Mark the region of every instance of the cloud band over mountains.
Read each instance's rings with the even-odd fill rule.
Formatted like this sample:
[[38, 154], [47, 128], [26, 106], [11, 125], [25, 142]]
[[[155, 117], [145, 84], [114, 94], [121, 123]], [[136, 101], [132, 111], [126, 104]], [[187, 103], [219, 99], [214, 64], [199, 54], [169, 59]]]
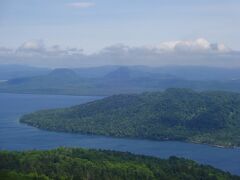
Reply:
[[146, 65], [150, 66], [173, 65], [202, 65], [211, 66], [240, 67], [240, 53], [231, 49], [222, 43], [211, 43], [205, 39], [201, 38], [195, 40], [163, 42], [157, 45], [152, 45], [137, 47], [131, 47], [126, 45], [120, 44], [113, 45], [102, 49], [101, 51], [88, 55], [84, 53], [83, 49], [73, 48], [63, 48], [57, 45], [49, 47], [45, 45], [43, 41], [29, 41], [25, 42], [17, 48], [13, 49], [5, 47], [0, 47], [0, 63], [9, 64], [27, 64], [37, 66], [67, 67], [75, 67], [109, 65]]

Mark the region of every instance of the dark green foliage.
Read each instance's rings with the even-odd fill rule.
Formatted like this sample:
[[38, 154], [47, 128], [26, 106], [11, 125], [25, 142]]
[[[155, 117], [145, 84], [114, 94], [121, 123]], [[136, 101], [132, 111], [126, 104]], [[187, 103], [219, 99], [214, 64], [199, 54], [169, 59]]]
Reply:
[[31, 174], [24, 173], [20, 173], [13, 170], [7, 170], [9, 171], [4, 170], [0, 171], [0, 179], [3, 180], [49, 180], [49, 178], [43, 175], [39, 175], [35, 173], [29, 173]]
[[100, 100], [81, 105], [63, 109], [49, 110], [37, 112], [23, 116], [20, 121], [39, 128], [56, 131], [61, 131], [75, 133], [97, 134], [110, 136], [125, 137], [148, 138], [158, 140], [177, 140], [192, 141], [200, 143], [206, 143], [225, 146], [240, 146], [240, 94], [224, 92], [203, 92], [199, 93], [188, 89], [169, 89], [164, 92], [146, 93], [138, 95], [116, 95]]
[[79, 149], [59, 148], [55, 150], [43, 151], [13, 152], [0, 152], [0, 179], [25, 179], [29, 180], [36, 179], [42, 180], [53, 179], [74, 179], [78, 180], [85, 179], [99, 180], [103, 179], [110, 180], [130, 179], [143, 180], [147, 179], [178, 180], [178, 179], [185, 180], [221, 180], [240, 179], [240, 177], [229, 174], [209, 166], [199, 165], [192, 161], [180, 158], [172, 157], [167, 160], [161, 160], [161, 159], [144, 156], [135, 155], [128, 153], [119, 153], [111, 151], [103, 151]]

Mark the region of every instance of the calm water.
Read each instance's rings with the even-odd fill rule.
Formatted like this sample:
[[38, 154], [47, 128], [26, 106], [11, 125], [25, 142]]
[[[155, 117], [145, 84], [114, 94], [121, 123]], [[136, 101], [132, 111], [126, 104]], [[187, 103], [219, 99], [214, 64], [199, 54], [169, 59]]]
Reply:
[[240, 175], [240, 149], [225, 149], [196, 144], [176, 142], [161, 142], [145, 140], [124, 139], [95, 136], [81, 135], [61, 133], [49, 132], [41, 130], [21, 124], [18, 121], [19, 117], [23, 114], [37, 110], [44, 109], [62, 107], [83, 103], [97, 99], [101, 97], [87, 97], [43, 95], [31, 95], [9, 94], [0, 94], [0, 149], [14, 150], [45, 149], [54, 148], [60, 146], [78, 147], [95, 148], [116, 150], [123, 151], [128, 151], [134, 153], [154, 156], [164, 158], [174, 155], [177, 156], [195, 160], [201, 163], [209, 164], [232, 173]]

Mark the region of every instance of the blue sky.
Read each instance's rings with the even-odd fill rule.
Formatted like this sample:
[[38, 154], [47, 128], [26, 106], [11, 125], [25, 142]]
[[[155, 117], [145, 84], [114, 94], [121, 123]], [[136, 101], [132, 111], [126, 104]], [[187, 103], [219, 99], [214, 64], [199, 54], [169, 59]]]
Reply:
[[152, 66], [175, 65], [193, 65], [210, 66], [233, 67], [240, 67], [240, 0], [203, 0], [199, 1], [193, 0], [0, 0], [0, 64], [21, 64], [37, 66], [58, 67], [75, 67], [109, 65], [145, 65]]
[[[144, 45], [157, 44], [162, 42], [180, 40], [190, 40], [200, 38], [204, 38], [211, 42], [221, 42], [233, 49], [240, 50], [240, 38], [239, 34], [240, 30], [240, 0], [203, 0], [199, 1], [189, 0], [90, 0], [76, 1], [62, 0], [0, 0], [0, 46], [11, 47], [17, 47], [24, 42], [31, 40], [40, 40], [49, 45], [58, 45], [62, 46], [82, 48], [87, 52], [94, 52], [111, 45], [120, 43], [132, 46], [140, 46]], [[86, 3], [82, 7], [81, 3]]]

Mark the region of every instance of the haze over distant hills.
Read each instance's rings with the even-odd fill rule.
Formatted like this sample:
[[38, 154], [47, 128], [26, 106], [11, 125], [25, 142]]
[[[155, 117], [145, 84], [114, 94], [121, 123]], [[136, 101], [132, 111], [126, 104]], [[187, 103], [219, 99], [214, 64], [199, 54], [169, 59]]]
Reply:
[[43, 75], [51, 71], [51, 69], [45, 68], [40, 68], [28, 66], [20, 65], [2, 65], [1, 63], [0, 68], [0, 80], [5, 80], [17, 78], [27, 77]]
[[[17, 66], [9, 66], [9, 71], [1, 72], [0, 77], [3, 79], [9, 77], [8, 81], [0, 83], [0, 92], [23, 93], [52, 94], [88, 95], [109, 95], [123, 93], [138, 93], [146, 91], [157, 91], [169, 88], [189, 88], [197, 90], [219, 90], [240, 91], [240, 71], [237, 69], [228, 69], [208, 67], [175, 66], [157, 67], [156, 68], [143, 66], [108, 66], [87, 68], [65, 69], [55, 69], [55, 70]], [[13, 72], [13, 68], [17, 69], [15, 74], [9, 75], [9, 72]]]
[[[107, 75], [111, 76], [111, 73], [115, 73], [121, 70], [130, 71], [138, 76], [145, 76], [150, 74], [155, 75], [161, 74], [164, 75], [168, 75], [177, 77], [181, 79], [196, 80], [230, 80], [240, 78], [240, 68], [223, 68], [219, 67], [197, 66], [161, 66], [157, 67], [141, 66], [120, 66], [116, 65], [114, 66], [103, 66], [83, 68], [72, 68], [73, 71], [76, 72], [79, 77], [90, 78], [103, 77]], [[4, 64], [6, 65], [0, 65], [0, 79], [9, 79], [27, 77], [42, 75], [46, 75], [54, 69], [48, 68], [43, 68], [30, 66], [18, 65], [10, 65]], [[66, 68], [58, 68], [61, 69], [68, 69]]]

